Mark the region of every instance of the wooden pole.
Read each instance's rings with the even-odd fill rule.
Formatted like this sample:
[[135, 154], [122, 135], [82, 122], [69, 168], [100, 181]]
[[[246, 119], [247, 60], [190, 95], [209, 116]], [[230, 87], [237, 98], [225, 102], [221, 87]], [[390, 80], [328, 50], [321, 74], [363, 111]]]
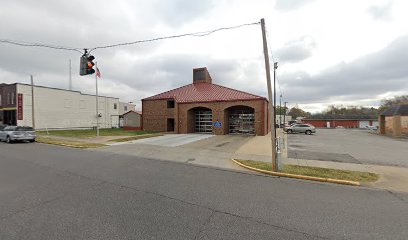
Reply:
[[271, 126], [271, 134], [272, 154], [272, 171], [276, 172], [277, 170], [277, 163], [276, 148], [275, 127], [274, 105], [273, 101], [270, 72], [269, 58], [268, 51], [266, 36], [265, 27], [265, 21], [262, 17], [261, 21], [261, 25], [263, 41], [264, 56], [265, 60], [266, 75], [268, 91], [269, 105], [269, 111], [270, 119], [269, 123]]

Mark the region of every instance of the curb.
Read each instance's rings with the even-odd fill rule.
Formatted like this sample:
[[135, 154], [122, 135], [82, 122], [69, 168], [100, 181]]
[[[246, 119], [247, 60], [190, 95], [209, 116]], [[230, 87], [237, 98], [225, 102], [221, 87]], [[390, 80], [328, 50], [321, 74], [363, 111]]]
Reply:
[[241, 163], [234, 159], [231, 159], [233, 162], [242, 167], [258, 172], [266, 174], [275, 176], [292, 178], [304, 180], [308, 180], [315, 181], [333, 183], [346, 185], [359, 186], [361, 185], [360, 182], [345, 180], [334, 179], [328, 178], [313, 177], [309, 176], [300, 175], [270, 171], [254, 168]]
[[[100, 148], [98, 147], [91, 147], [79, 145], [74, 145], [63, 143], [58, 143], [44, 142], [40, 140], [41, 141], [35, 141], [38, 143], [52, 145], [67, 147], [74, 148], [82, 149], [95, 148]], [[104, 146], [99, 146], [102, 147]]]
[[38, 143], [51, 145], [62, 146], [66, 147], [75, 148], [84, 149], [89, 147], [79, 146], [67, 144], [63, 144], [49, 143], [38, 141]]

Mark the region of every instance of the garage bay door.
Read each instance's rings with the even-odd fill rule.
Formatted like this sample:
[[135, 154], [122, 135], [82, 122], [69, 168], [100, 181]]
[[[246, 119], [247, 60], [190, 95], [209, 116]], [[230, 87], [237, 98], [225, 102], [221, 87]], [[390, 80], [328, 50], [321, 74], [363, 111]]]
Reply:
[[232, 109], [234, 110], [230, 110], [229, 117], [229, 133], [232, 134], [255, 134], [254, 120], [255, 118], [253, 109], [242, 109], [238, 110]]
[[197, 110], [199, 111], [195, 111], [195, 132], [202, 133], [212, 133], [212, 111], [202, 110]]

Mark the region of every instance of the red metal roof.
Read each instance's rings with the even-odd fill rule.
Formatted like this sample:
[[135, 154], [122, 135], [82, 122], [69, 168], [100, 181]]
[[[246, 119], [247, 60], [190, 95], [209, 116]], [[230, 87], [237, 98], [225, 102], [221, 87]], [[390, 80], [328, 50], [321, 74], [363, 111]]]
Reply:
[[162, 93], [143, 99], [144, 100], [174, 99], [178, 103], [203, 102], [230, 101], [245, 100], [266, 100], [266, 98], [237, 90], [214, 84], [206, 83], [196, 83], [187, 85]]

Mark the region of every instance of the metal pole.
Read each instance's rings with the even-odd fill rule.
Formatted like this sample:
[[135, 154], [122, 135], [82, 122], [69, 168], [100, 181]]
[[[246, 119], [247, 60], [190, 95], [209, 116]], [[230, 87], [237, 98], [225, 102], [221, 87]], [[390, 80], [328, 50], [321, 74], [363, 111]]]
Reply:
[[284, 120], [283, 121], [285, 125], [286, 123], [286, 119], [285, 121], [286, 115], [286, 104], [289, 103], [285, 101], [284, 104]]
[[279, 118], [280, 116], [279, 123], [279, 128], [281, 128], [282, 124], [282, 105], [281, 107], [282, 99], [282, 94], [280, 94], [280, 98], [279, 111], [280, 109], [279, 114]]
[[35, 106], [34, 101], [34, 88], [33, 75], [30, 75], [31, 85], [31, 89], [32, 105], [32, 128], [35, 129], [35, 117], [34, 104]]
[[72, 90], [72, 68], [71, 59], [69, 59], [69, 90]]
[[[98, 81], [97, 77], [98, 78], [96, 73], [95, 73], [96, 89], [96, 128], [97, 136], [99, 136], [99, 107], [98, 86]], [[97, 69], [97, 62], [95, 62], [95, 69]]]
[[274, 125], [275, 125], [274, 134], [275, 140], [276, 138], [276, 70], [278, 66], [278, 63], [276, 62], [274, 62], [274, 73], [273, 90], [273, 95], [274, 99], [273, 103], [274, 109], [274, 122], [275, 120]]
[[263, 45], [265, 62], [266, 74], [268, 91], [269, 105], [269, 110], [271, 130], [271, 134], [272, 154], [272, 171], [277, 171], [277, 164], [276, 159], [277, 161], [276, 150], [276, 139], [274, 134], [275, 132], [275, 121], [273, 105], [272, 91], [271, 86], [270, 69], [268, 51], [266, 38], [265, 25], [265, 21], [262, 17], [261, 21], [261, 25], [263, 41]]

